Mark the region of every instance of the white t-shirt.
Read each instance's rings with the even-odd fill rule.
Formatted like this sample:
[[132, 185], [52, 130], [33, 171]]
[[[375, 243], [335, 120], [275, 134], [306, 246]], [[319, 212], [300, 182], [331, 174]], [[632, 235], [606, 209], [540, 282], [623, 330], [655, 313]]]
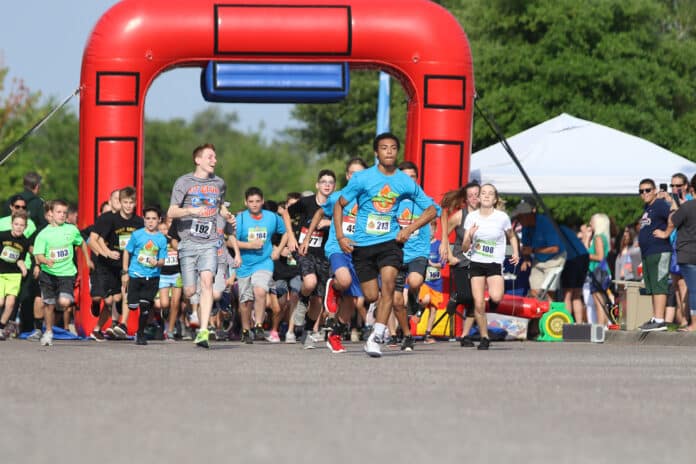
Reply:
[[465, 220], [464, 227], [467, 230], [476, 224], [478, 228], [472, 239], [471, 254], [470, 258], [472, 262], [485, 263], [498, 263], [502, 264], [505, 258], [506, 242], [506, 231], [511, 230], [511, 222], [509, 216], [505, 213], [495, 209], [493, 213], [485, 217], [480, 215], [480, 209], [468, 214]]

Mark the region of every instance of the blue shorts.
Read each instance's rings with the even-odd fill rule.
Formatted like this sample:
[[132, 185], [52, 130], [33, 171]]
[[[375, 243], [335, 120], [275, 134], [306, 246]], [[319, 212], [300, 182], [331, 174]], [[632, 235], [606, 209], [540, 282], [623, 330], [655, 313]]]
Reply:
[[175, 273], [177, 274], [160, 275], [159, 286], [160, 289], [165, 288], [182, 288], [183, 284], [181, 278], [181, 273]]
[[357, 275], [352, 262], [352, 257], [350, 254], [342, 253], [334, 253], [329, 258], [332, 274], [335, 274], [336, 270], [343, 267], [348, 268], [351, 276], [351, 286], [343, 292], [343, 294], [358, 297], [362, 297], [364, 296], [361, 289]]

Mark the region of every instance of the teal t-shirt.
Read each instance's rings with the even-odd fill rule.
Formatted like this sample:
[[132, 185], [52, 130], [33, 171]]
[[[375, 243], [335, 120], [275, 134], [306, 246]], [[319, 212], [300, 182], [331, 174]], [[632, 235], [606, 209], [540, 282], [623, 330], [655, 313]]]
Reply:
[[65, 223], [61, 226], [49, 225], [37, 234], [34, 244], [34, 255], [43, 255], [48, 259], [54, 262], [53, 266], [49, 267], [45, 264], [41, 264], [41, 270], [48, 274], [60, 277], [71, 277], [76, 275], [77, 271], [73, 258], [74, 254], [74, 247], [82, 244], [83, 240], [77, 227], [71, 224]]

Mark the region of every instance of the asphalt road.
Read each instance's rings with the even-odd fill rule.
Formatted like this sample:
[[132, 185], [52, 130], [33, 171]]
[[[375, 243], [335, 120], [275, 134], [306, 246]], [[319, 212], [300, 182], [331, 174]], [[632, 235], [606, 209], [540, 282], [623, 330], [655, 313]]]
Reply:
[[418, 345], [415, 352], [388, 351], [381, 359], [367, 358], [359, 344], [347, 344], [348, 352], [335, 355], [324, 349], [305, 351], [298, 345], [217, 343], [207, 352], [188, 343], [151, 342], [146, 348], [127, 342], [56, 342], [54, 347], [42, 348], [37, 343], [13, 340], [0, 343], [0, 461], [4, 463], [83, 462], [87, 463], [210, 462], [248, 463], [449, 462], [529, 462], [540, 463], [693, 462], [696, 450], [696, 347], [605, 344], [513, 342], [495, 343], [489, 352], [460, 348], [458, 344], [443, 342], [430, 346]]

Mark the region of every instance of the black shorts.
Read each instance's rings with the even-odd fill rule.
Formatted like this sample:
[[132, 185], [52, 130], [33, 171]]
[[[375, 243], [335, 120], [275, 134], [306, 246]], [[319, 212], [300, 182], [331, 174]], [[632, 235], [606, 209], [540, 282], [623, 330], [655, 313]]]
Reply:
[[137, 308], [142, 301], [152, 304], [159, 289], [159, 277], [142, 278], [134, 277], [130, 277], [127, 290], [127, 303], [130, 308]]
[[470, 266], [470, 277], [475, 277], [502, 276], [502, 263], [480, 263], [471, 261]]
[[41, 297], [44, 303], [50, 305], [55, 305], [58, 298], [62, 297], [74, 302], [74, 290], [75, 276], [64, 277], [51, 275], [43, 271], [41, 271], [39, 275], [39, 285], [41, 293]]
[[121, 291], [122, 282], [119, 268], [96, 263], [94, 270], [90, 274], [90, 296], [97, 297], [106, 298], [113, 295], [119, 295]]
[[577, 256], [574, 258], [566, 261], [561, 276], [561, 285], [563, 289], [582, 289], [588, 273], [589, 261], [589, 255], [585, 254]]
[[395, 292], [401, 292], [405, 288], [407, 279], [409, 274], [414, 273], [420, 274], [421, 276], [425, 276], [425, 272], [427, 267], [428, 262], [426, 258], [422, 257], [418, 257], [411, 261], [412, 262], [402, 264], [396, 279], [395, 286]]
[[390, 241], [363, 247], [355, 246], [352, 255], [354, 267], [360, 283], [371, 281], [377, 278], [382, 267], [390, 266], [400, 270], [403, 262], [403, 246], [394, 240]]
[[308, 255], [298, 257], [298, 264], [301, 276], [304, 277], [311, 274], [315, 274], [317, 278], [317, 285], [312, 295], [324, 296], [325, 288], [326, 282], [331, 275], [329, 262], [327, 258], [312, 254], [306, 254]]

